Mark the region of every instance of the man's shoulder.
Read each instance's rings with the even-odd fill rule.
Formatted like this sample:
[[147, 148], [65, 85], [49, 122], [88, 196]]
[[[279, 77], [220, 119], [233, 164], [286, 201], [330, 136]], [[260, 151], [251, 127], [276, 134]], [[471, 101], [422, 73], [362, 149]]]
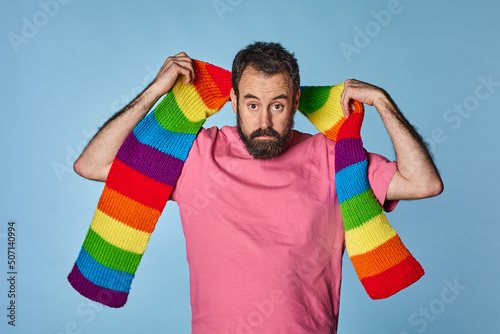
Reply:
[[308, 133], [303, 132], [293, 129], [295, 130], [292, 130], [291, 138], [293, 142], [298, 143], [299, 143], [306, 140], [314, 136]]
[[236, 126], [224, 126], [220, 128], [216, 126], [213, 126], [208, 128], [202, 128], [197, 135], [193, 144], [193, 148], [197, 148], [202, 151], [210, 150], [212, 146], [213, 147], [223, 147], [227, 145], [231, 145], [235, 143], [239, 140], [239, 137]]
[[308, 149], [313, 148], [319, 150], [323, 148], [334, 148], [335, 142], [331, 140], [322, 133], [320, 132], [313, 134], [303, 132], [295, 130], [293, 130], [289, 146], [305, 145]]
[[237, 137], [238, 135], [236, 126], [224, 126], [221, 128], [216, 127], [218, 126], [213, 126], [209, 128], [202, 128], [198, 134], [196, 140], [199, 141], [205, 141], [212, 142], [218, 140], [231, 140]]

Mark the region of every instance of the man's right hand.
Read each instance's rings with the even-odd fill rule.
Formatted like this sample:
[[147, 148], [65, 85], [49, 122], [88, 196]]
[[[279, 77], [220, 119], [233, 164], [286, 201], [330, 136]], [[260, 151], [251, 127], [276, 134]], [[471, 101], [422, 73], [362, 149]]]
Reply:
[[185, 77], [184, 83], [187, 84], [193, 81], [195, 74], [193, 60], [186, 53], [182, 52], [172, 57], [168, 57], [153, 81], [144, 91], [125, 107], [109, 119], [94, 137], [83, 151], [74, 164], [74, 169], [76, 173], [86, 178], [99, 181], [106, 181], [110, 169], [113, 161], [119, 149], [127, 136], [133, 129], [146, 115], [158, 100], [170, 90], [181, 75]]
[[168, 57], [150, 86], [161, 96], [169, 92], [180, 75], [185, 76], [184, 84], [191, 83], [195, 76], [193, 61], [186, 53], [182, 52], [172, 57]]

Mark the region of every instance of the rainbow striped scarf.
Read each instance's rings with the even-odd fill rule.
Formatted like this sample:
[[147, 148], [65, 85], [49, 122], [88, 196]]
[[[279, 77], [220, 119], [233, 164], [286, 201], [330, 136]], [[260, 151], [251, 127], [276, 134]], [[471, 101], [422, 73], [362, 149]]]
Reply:
[[317, 128], [329, 138], [336, 141], [335, 150], [335, 175], [337, 194], [344, 225], [346, 249], [357, 273], [365, 289], [371, 298], [376, 299], [386, 298], [410, 285], [420, 278], [424, 273], [423, 269], [406, 248], [395, 231], [388, 222], [382, 208], [375, 197], [368, 181], [368, 165], [366, 152], [363, 147], [360, 132], [364, 114], [364, 105], [354, 100], [355, 111], [346, 119], [340, 105], [340, 96], [345, 85], [341, 84], [336, 86], [310, 87], [302, 88], [299, 109]]
[[[127, 137], [117, 153], [109, 173], [88, 233], [68, 279], [72, 286], [85, 297], [111, 307], [121, 307], [126, 303], [133, 278], [151, 235], [178, 178], [193, 142], [207, 117], [218, 111], [228, 101], [231, 84], [231, 72], [195, 59], [196, 78], [193, 83], [184, 86], [182, 77], [153, 111], [144, 118]], [[337, 142], [335, 154], [337, 190], [346, 233], [346, 247], [363, 285], [371, 298], [385, 298], [410, 285], [423, 275], [422, 268], [406, 249], [386, 219], [368, 184], [366, 157], [359, 134], [364, 109], [358, 102], [356, 112], [345, 121], [340, 108], [340, 96], [343, 86], [302, 88], [299, 108], [321, 132]]]

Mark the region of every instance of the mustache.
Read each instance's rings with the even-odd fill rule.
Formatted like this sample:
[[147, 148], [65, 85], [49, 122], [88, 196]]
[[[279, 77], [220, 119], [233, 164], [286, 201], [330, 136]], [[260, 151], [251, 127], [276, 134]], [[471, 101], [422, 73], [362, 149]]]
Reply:
[[282, 138], [281, 137], [279, 133], [280, 132], [278, 132], [272, 128], [267, 128], [265, 129], [259, 128], [250, 135], [250, 139], [253, 139], [260, 136], [269, 136], [274, 137], [278, 139]]

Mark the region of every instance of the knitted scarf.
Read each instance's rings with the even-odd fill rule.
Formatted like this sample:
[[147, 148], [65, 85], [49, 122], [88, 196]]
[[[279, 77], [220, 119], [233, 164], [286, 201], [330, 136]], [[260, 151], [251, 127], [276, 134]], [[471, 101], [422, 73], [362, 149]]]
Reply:
[[[192, 83], [185, 85], [180, 77], [171, 90], [151, 113], [146, 116], [125, 139], [113, 162], [90, 227], [76, 261], [68, 277], [70, 284], [83, 296], [111, 307], [122, 307], [126, 302], [134, 276], [150, 237], [179, 176], [193, 142], [207, 117], [218, 111], [228, 101], [231, 87], [231, 72], [204, 62], [194, 60], [196, 76]], [[346, 248], [362, 284], [371, 298], [385, 298], [412, 284], [424, 274], [423, 269], [408, 251], [388, 222], [368, 183], [366, 154], [359, 135], [364, 112], [362, 104], [355, 102], [356, 111], [345, 120], [340, 107], [340, 95], [343, 85], [331, 87], [302, 87], [299, 108], [319, 130], [329, 138], [336, 141], [335, 154], [336, 185], [345, 231]]]
[[335, 177], [337, 194], [345, 230], [345, 243], [347, 251], [359, 278], [369, 296], [374, 299], [386, 298], [412, 284], [424, 274], [423, 268], [409, 252], [387, 220], [382, 208], [374, 195], [369, 183], [367, 170], [368, 165], [366, 152], [363, 147], [360, 132], [364, 114], [364, 108], [362, 103], [354, 101], [354, 112], [346, 119], [343, 114], [340, 103], [340, 97], [345, 85], [341, 84], [336, 86], [308, 87], [302, 88], [299, 103], [299, 110], [323, 133], [332, 140], [336, 141], [335, 150]]

